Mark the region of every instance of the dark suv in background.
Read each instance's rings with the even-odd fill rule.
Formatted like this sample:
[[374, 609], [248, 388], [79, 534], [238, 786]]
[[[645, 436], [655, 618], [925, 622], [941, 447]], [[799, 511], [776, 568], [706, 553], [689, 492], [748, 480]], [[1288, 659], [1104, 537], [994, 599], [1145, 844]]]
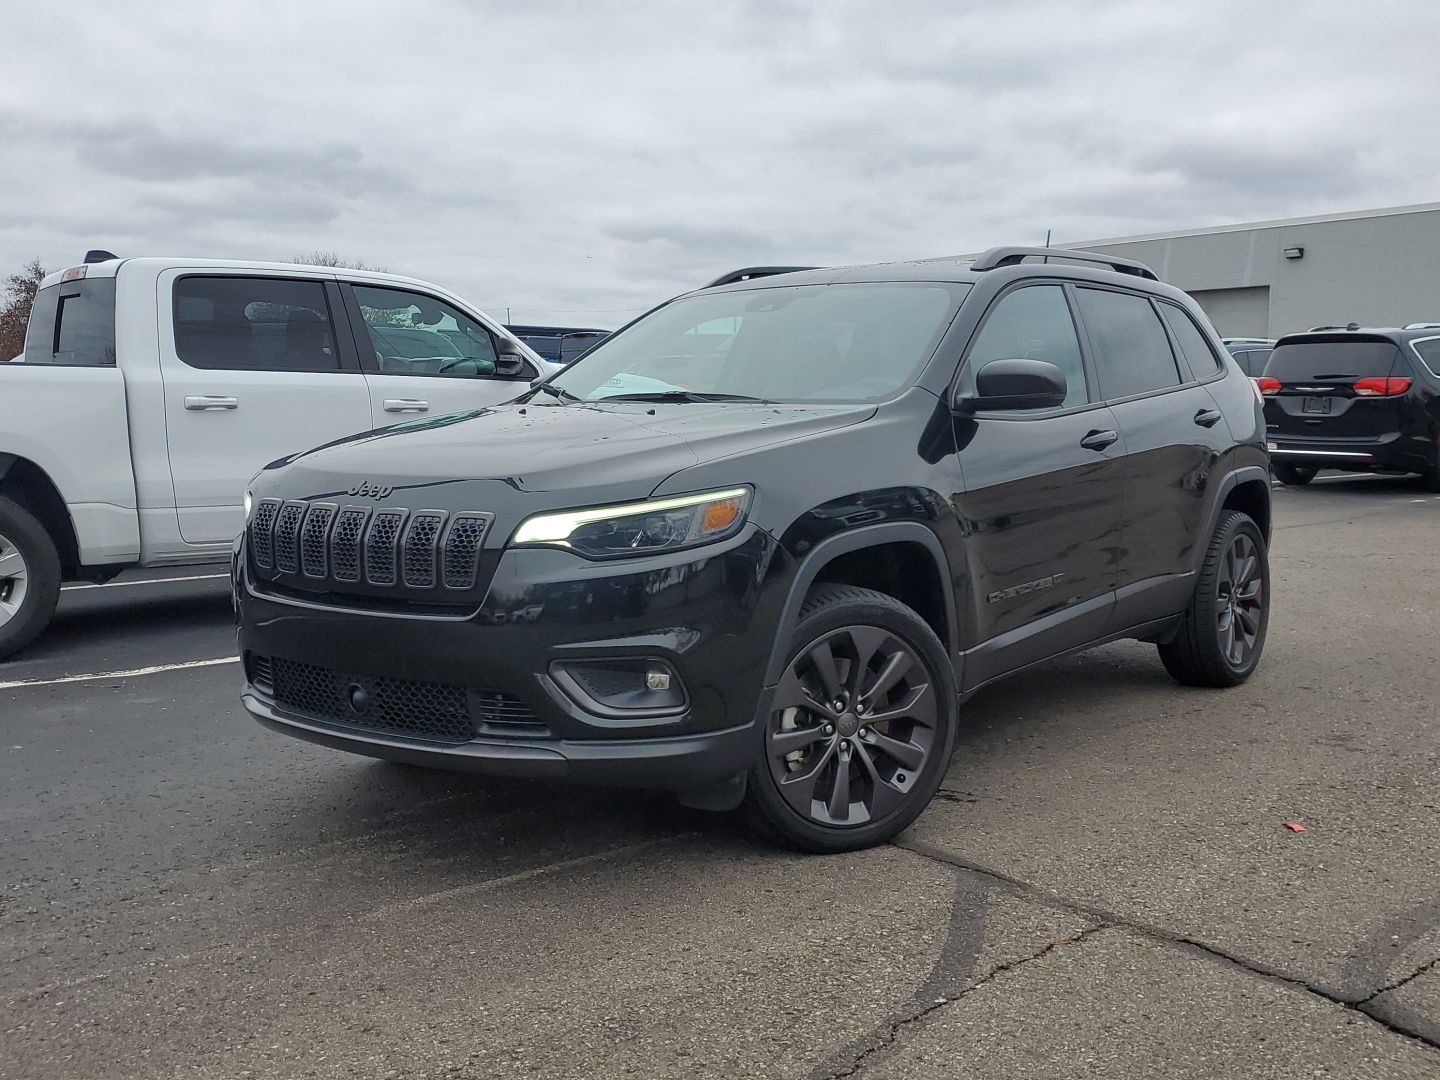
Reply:
[[1252, 674], [1264, 646], [1269, 604], [1270, 483], [1259, 397], [1191, 299], [1138, 264], [1080, 252], [997, 248], [979, 257], [754, 276], [694, 292], [660, 306], [511, 404], [413, 421], [280, 461], [258, 475], [234, 567], [247, 710], [273, 730], [344, 750], [438, 768], [675, 790], [688, 805], [728, 810], [744, 803], [762, 831], [808, 851], [841, 851], [880, 843], [908, 825], [926, 807], [946, 772], [964, 699], [986, 684], [1051, 658], [1123, 637], [1153, 642], [1170, 674], [1189, 686], [1232, 687]]
[[568, 364], [608, 336], [611, 332], [604, 329], [521, 324], [505, 325], [506, 330], [512, 333], [543, 358], [556, 363]]
[[1308, 484], [1320, 469], [1421, 474], [1429, 491], [1440, 491], [1440, 324], [1415, 324], [1402, 328], [1324, 328], [1280, 338], [1258, 381], [1265, 399], [1267, 438], [1276, 477], [1290, 486]]

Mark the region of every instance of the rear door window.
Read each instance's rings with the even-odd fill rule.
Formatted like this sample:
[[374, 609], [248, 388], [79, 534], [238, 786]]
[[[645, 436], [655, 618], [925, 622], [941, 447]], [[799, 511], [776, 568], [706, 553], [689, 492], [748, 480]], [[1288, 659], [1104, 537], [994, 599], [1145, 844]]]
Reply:
[[174, 330], [176, 354], [188, 366], [204, 369], [328, 372], [341, 369], [324, 283], [318, 281], [247, 276], [232, 277], [192, 275], [178, 279], [174, 288]]
[[1090, 288], [1078, 288], [1076, 292], [1082, 318], [1093, 350], [1102, 398], [1114, 400], [1180, 385], [1181, 379], [1168, 335], [1149, 299], [1135, 294]]
[[1360, 378], [1389, 376], [1399, 355], [1398, 346], [1386, 339], [1356, 340], [1353, 336], [1337, 340], [1306, 341], [1279, 345], [1272, 352], [1263, 373], [1284, 383], [1303, 383], [1309, 381], [1352, 381]]
[[59, 283], [39, 290], [33, 302], [26, 335], [24, 355], [26, 364], [51, 364], [73, 366], [110, 366], [116, 363], [114, 315], [115, 299], [115, 279], [110, 277]]

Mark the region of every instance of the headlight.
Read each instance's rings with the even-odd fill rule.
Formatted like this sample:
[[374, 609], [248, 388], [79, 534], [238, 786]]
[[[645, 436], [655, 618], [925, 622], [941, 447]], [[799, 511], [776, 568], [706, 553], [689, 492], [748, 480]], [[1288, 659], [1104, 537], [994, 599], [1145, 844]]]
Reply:
[[243, 503], [244, 509], [244, 517], [247, 524], [249, 520], [253, 504], [253, 496], [252, 491], [247, 488], [244, 493]]
[[726, 490], [601, 508], [540, 515], [525, 520], [515, 534], [513, 544], [559, 546], [593, 558], [649, 554], [690, 547], [721, 540], [738, 533], [745, 521], [752, 490], [746, 486]]

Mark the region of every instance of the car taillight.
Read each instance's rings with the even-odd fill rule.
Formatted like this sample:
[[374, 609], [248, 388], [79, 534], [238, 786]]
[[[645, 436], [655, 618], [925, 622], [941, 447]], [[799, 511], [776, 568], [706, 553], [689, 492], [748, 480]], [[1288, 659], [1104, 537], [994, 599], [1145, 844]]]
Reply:
[[1369, 377], [1359, 379], [1350, 387], [1357, 396], [1371, 397], [1376, 396], [1384, 397], [1397, 396], [1405, 393], [1411, 385], [1411, 379], [1407, 377]]
[[1280, 380], [1270, 377], [1259, 377], [1254, 380], [1260, 392], [1264, 396], [1272, 396], [1280, 391], [1282, 387]]

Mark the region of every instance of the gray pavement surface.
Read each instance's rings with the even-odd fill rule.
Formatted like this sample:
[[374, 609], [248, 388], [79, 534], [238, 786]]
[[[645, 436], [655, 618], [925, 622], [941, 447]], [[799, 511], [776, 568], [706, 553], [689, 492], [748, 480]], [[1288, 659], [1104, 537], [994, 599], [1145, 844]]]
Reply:
[[730, 819], [681, 810], [663, 796], [492, 781], [376, 763], [264, 732], [239, 707], [227, 584], [195, 570], [123, 578], [112, 587], [66, 591], [54, 631], [0, 672], [0, 1078], [225, 1077], [1316, 1077], [1440, 1077], [1440, 736], [1432, 690], [1440, 617], [1440, 501], [1401, 479], [1324, 478], [1307, 489], [1276, 489], [1275, 599], [1266, 658], [1250, 683], [1231, 692], [1179, 689], [1149, 646], [1124, 642], [1043, 667], [973, 698], [942, 797], [897, 844], [857, 855], [813, 859], [768, 848]]

